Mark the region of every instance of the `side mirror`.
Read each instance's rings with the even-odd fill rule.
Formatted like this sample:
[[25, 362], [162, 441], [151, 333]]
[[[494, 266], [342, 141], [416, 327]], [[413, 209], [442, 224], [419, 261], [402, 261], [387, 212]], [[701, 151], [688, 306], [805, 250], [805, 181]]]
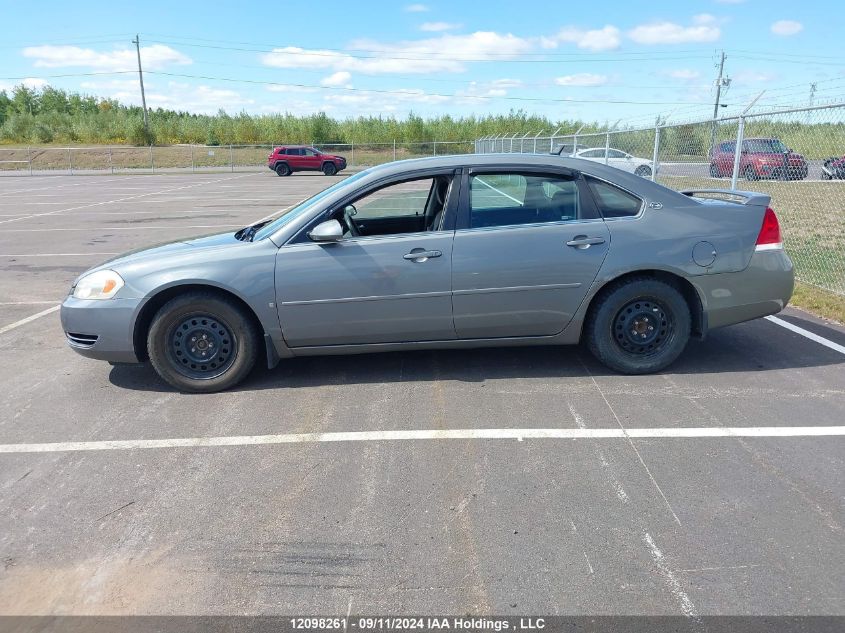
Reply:
[[308, 237], [315, 242], [323, 242], [328, 243], [341, 241], [343, 234], [343, 230], [341, 224], [336, 220], [332, 219], [318, 224], [312, 231], [308, 233]]

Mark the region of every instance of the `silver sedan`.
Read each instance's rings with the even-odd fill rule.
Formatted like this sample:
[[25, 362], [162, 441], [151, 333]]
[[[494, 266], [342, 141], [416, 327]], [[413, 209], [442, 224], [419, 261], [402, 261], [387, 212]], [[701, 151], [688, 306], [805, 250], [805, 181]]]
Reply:
[[680, 356], [690, 337], [704, 337], [710, 329], [776, 313], [787, 304], [793, 289], [793, 265], [782, 247], [779, 225], [767, 195], [737, 192], [676, 192], [643, 178], [592, 162], [570, 158], [508, 154], [441, 157], [397, 162], [358, 172], [293, 208], [241, 230], [177, 242], [124, 255], [86, 272], [75, 281], [60, 313], [69, 345], [84, 356], [116, 363], [150, 362], [165, 381], [183, 391], [211, 392], [231, 387], [244, 379], [259, 361], [271, 367], [293, 356], [512, 345], [569, 345], [584, 341], [595, 356], [615, 371], [634, 374], [660, 371]]

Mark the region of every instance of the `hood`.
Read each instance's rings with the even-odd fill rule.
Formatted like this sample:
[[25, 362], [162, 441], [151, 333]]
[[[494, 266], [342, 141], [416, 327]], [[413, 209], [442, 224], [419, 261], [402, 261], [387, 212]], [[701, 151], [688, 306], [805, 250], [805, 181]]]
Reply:
[[208, 251], [249, 243], [236, 240], [233, 231], [164, 243], [131, 251], [106, 261], [83, 274], [102, 269], [113, 269], [117, 270], [152, 261], [158, 261], [168, 256], [191, 254], [203, 251]]

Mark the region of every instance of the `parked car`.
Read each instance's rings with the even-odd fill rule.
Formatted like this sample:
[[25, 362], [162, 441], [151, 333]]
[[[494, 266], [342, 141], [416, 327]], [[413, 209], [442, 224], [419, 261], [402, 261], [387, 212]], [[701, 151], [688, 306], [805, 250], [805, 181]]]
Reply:
[[588, 149], [586, 145], [569, 143], [565, 143], [560, 145], [555, 146], [550, 153], [554, 155], [563, 156], [571, 156], [578, 151], [582, 149]]
[[[800, 180], [807, 178], [808, 168], [805, 158], [789, 149], [777, 138], [750, 138], [744, 140], [742, 144], [738, 173], [747, 180], [752, 181], [764, 178]], [[731, 176], [733, 172], [736, 141], [725, 141], [720, 143], [711, 151], [710, 174], [713, 178]]]
[[[639, 158], [617, 149], [600, 147], [583, 149], [575, 152], [574, 157], [610, 165], [610, 166], [630, 172], [645, 178], [651, 178], [653, 170], [651, 159]], [[607, 160], [604, 159], [607, 152]]]
[[829, 158], [823, 161], [821, 177], [824, 180], [845, 179], [845, 156]]
[[347, 164], [345, 157], [324, 153], [314, 147], [306, 146], [283, 146], [275, 147], [268, 157], [268, 168], [280, 176], [287, 176], [296, 171], [321, 171], [328, 176], [332, 176], [346, 168]]
[[787, 304], [793, 289], [793, 266], [783, 247], [777, 218], [765, 194], [730, 192], [739, 202], [702, 198], [708, 193], [677, 192], [643, 178], [591, 161], [542, 155], [461, 155], [394, 162], [359, 172], [279, 215], [235, 231], [175, 242], [124, 255], [90, 270], [75, 280], [61, 308], [61, 321], [70, 347], [84, 356], [120, 364], [149, 361], [163, 379], [183, 391], [214, 392], [241, 382], [259, 360], [272, 368], [280, 360], [298, 356], [488, 346], [586, 344], [593, 354], [611, 369], [631, 375], [659, 371], [678, 359], [690, 337], [703, 338], [709, 330], [778, 312]]

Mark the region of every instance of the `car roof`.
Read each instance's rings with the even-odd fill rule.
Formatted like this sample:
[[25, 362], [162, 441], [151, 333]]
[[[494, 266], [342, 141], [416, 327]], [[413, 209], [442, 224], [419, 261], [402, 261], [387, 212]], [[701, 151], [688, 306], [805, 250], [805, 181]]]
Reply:
[[497, 154], [478, 154], [450, 155], [402, 160], [389, 163], [370, 168], [367, 180], [399, 175], [417, 170], [466, 167], [470, 168], [533, 167], [548, 167], [556, 169], [564, 168], [576, 171], [602, 179], [634, 192], [643, 197], [657, 196], [665, 198], [677, 196], [686, 197], [660, 184], [634, 174], [606, 165], [588, 160], [550, 154], [495, 153]]

